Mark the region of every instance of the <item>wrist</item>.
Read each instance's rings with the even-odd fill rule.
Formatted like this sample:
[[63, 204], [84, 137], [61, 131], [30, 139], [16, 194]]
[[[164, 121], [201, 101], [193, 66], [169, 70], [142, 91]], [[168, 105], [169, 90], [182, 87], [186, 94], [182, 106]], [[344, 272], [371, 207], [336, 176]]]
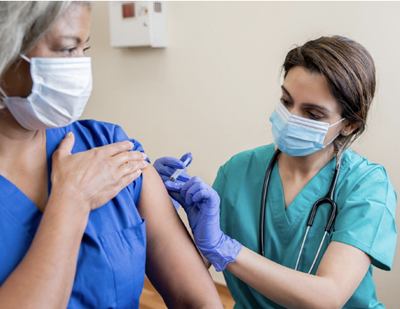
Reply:
[[86, 202], [83, 198], [80, 198], [80, 194], [63, 191], [56, 190], [52, 190], [47, 204], [46, 209], [51, 208], [49, 209], [55, 210], [59, 213], [68, 216], [88, 218], [90, 211], [90, 203]]
[[90, 212], [87, 207], [78, 207], [71, 200], [59, 199], [57, 195], [53, 195], [51, 194], [42, 217], [41, 224], [51, 229], [52, 233], [64, 236], [61, 237], [67, 237], [74, 240], [75, 244], [80, 244], [87, 225]]
[[238, 255], [242, 248], [242, 245], [236, 240], [231, 238], [223, 233], [222, 234], [216, 245], [212, 247], [206, 247], [198, 246], [202, 254], [214, 265], [215, 269], [219, 272], [225, 270], [227, 264], [234, 261]]

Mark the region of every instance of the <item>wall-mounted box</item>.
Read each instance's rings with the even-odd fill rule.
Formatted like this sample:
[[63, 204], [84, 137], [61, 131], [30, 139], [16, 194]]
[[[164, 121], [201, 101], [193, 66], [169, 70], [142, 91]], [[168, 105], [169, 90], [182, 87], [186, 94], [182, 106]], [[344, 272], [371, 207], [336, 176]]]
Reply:
[[109, 1], [110, 32], [111, 47], [128, 47], [149, 46], [157, 48], [166, 47], [166, 6], [164, 1]]

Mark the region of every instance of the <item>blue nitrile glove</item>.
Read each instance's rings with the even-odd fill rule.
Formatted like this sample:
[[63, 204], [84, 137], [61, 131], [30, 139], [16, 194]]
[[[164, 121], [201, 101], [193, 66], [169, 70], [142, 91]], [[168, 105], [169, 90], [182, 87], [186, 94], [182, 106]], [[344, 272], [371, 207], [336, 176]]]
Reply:
[[197, 246], [205, 257], [212, 263], [217, 271], [223, 271], [229, 262], [233, 262], [239, 253], [242, 247], [240, 243], [226, 235], [220, 230], [220, 206], [220, 199], [216, 191], [209, 186], [199, 177], [193, 177], [183, 185], [179, 191], [170, 181], [165, 182], [165, 186], [170, 192], [171, 197], [178, 201], [183, 207], [188, 217], [189, 224], [192, 230], [195, 242]]
[[[193, 159], [192, 153], [187, 153], [182, 156], [180, 160], [172, 157], [162, 157], [158, 159], [154, 162], [153, 166], [156, 170], [162, 179], [164, 183], [166, 182], [177, 169], [184, 169], [189, 166]], [[186, 183], [191, 177], [187, 174], [183, 172], [174, 182], [170, 182], [170, 186], [175, 188], [175, 191], [180, 189], [184, 183]], [[179, 208], [179, 203], [172, 198], [171, 199], [176, 210]], [[187, 158], [191, 158], [189, 162], [186, 167], [183, 163]]]

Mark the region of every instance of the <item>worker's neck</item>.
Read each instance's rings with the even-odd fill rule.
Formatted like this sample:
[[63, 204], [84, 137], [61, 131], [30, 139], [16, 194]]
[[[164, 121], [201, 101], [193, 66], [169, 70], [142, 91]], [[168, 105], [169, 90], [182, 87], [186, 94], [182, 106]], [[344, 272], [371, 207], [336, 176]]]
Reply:
[[318, 173], [335, 155], [334, 151], [334, 147], [331, 147], [321, 150], [307, 156], [295, 157], [289, 156], [283, 153], [280, 154], [279, 162], [280, 170], [283, 166], [286, 170], [286, 171], [293, 175], [293, 177], [306, 177], [311, 174], [314, 175]]

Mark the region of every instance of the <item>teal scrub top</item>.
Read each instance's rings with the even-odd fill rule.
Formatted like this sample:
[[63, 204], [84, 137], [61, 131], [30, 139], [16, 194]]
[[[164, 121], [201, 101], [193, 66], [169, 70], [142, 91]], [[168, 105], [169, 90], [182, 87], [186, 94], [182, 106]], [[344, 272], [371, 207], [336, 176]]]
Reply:
[[[385, 270], [391, 269], [395, 251], [397, 236], [395, 221], [395, 210], [397, 197], [386, 172], [382, 166], [372, 163], [348, 149], [344, 152], [334, 198], [337, 204], [338, 210], [332, 232], [328, 234], [312, 274], [316, 273], [322, 257], [331, 241], [342, 242], [353, 246], [367, 253], [372, 259], [372, 264], [360, 285], [343, 308], [385, 308], [377, 299], [372, 274], [372, 265]], [[221, 230], [251, 250], [260, 253], [259, 239], [261, 195], [266, 171], [275, 150], [275, 145], [271, 144], [234, 155], [225, 165], [220, 167], [213, 188], [219, 193], [221, 200]], [[265, 257], [284, 266], [294, 269], [306, 229], [306, 225], [312, 205], [319, 199], [326, 196], [334, 174], [336, 159], [333, 159], [318, 172], [285, 210], [284, 194], [277, 164], [272, 171], [266, 204], [265, 223]], [[236, 303], [235, 308], [284, 308], [265, 297], [225, 269], [224, 274], [229, 289]], [[327, 204], [320, 206], [313, 225], [310, 229], [299, 265], [298, 270], [308, 273], [323, 236], [331, 209]]]

